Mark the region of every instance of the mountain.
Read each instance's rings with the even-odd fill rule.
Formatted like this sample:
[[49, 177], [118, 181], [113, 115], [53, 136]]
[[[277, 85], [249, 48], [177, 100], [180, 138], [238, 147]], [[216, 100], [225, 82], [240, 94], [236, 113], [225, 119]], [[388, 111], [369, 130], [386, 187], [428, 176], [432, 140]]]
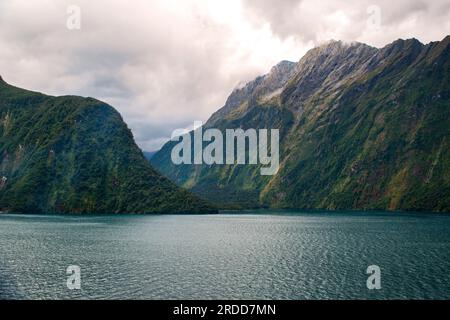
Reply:
[[162, 173], [180, 185], [186, 187], [223, 207], [262, 207], [312, 209], [333, 209], [450, 211], [450, 35], [441, 41], [425, 45], [414, 39], [398, 40], [380, 49], [360, 43], [347, 43], [332, 41], [309, 51], [298, 63], [283, 62], [265, 75], [232, 92], [225, 105], [208, 120], [204, 128], [237, 129], [280, 129], [280, 169], [275, 176], [260, 176], [258, 165], [173, 165], [169, 159], [174, 142], [168, 142], [152, 159], [152, 164]]
[[146, 159], [150, 161], [152, 157], [156, 154], [157, 151], [143, 151], [143, 153]]
[[0, 78], [0, 210], [25, 212], [66, 213], [208, 213], [216, 211], [212, 206], [188, 192], [183, 190], [156, 172], [151, 166], [135, 143], [132, 134], [118, 112], [110, 106], [98, 100], [73, 96], [54, 97], [13, 87]]

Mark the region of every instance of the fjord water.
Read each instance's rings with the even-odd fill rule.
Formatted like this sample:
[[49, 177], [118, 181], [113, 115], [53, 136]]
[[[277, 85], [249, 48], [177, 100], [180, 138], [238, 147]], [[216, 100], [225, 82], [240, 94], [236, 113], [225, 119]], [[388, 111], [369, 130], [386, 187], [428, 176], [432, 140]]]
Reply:
[[[0, 215], [0, 298], [8, 299], [292, 299], [450, 299], [450, 216], [434, 214], [360, 213], [304, 213], [280, 211], [225, 213], [217, 215], [125, 216]], [[366, 269], [370, 265], [378, 265], [381, 269], [382, 290], [368, 290]], [[81, 269], [81, 290], [68, 290], [66, 268], [71, 265], [78, 265]]]

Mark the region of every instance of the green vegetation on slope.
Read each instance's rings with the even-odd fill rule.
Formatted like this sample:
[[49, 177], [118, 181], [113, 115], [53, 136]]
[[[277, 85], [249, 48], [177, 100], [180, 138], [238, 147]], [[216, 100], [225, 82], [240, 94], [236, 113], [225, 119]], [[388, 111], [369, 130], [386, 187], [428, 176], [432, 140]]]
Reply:
[[118, 112], [108, 105], [92, 98], [84, 98], [73, 96], [53, 97], [12, 87], [0, 79], [0, 210], [27, 212], [96, 213], [207, 213], [216, 211], [209, 204], [177, 186], [159, 174], [153, 169], [135, 143], [131, 133]]

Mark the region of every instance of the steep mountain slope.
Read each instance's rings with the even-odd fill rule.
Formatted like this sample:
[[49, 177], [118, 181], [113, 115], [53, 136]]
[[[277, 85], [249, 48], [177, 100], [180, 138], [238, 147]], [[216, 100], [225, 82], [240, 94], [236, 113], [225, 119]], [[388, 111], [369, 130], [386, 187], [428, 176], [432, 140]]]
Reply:
[[[152, 164], [178, 184], [189, 189], [205, 198], [213, 201], [226, 208], [259, 207], [259, 194], [263, 186], [270, 180], [260, 176], [259, 167], [253, 166], [229, 165], [184, 165], [174, 166], [171, 160], [171, 151], [176, 142], [168, 142], [151, 159]], [[276, 126], [276, 128], [281, 128], [281, 136], [285, 136], [293, 120], [292, 113], [287, 109], [264, 102], [277, 98], [277, 94], [295, 73], [296, 63], [284, 61], [274, 66], [269, 74], [259, 77], [248, 83], [243, 87], [234, 91], [227, 100], [225, 106], [214, 114], [205, 125], [205, 128], [218, 128], [222, 130], [229, 128], [264, 128]]]
[[215, 212], [213, 208], [204, 201], [181, 189], [167, 179], [158, 174], [148, 163], [134, 141], [131, 133], [118, 112], [108, 105], [92, 98], [84, 98], [72, 96], [60, 97], [53, 97], [13, 87], [0, 79], [0, 210], [27, 212], [96, 213], [186, 213]]
[[269, 177], [260, 176], [258, 166], [245, 165], [219, 166], [175, 166], [170, 161], [170, 151], [173, 144], [168, 143], [151, 161], [161, 172], [180, 184], [222, 205], [286, 207], [295, 208], [362, 209], [450, 211], [450, 68], [449, 64], [450, 36], [443, 40], [425, 45], [414, 39], [397, 41], [379, 50], [357, 42], [349, 44], [334, 41], [309, 51], [296, 65], [289, 68], [280, 89], [264, 85], [255, 90], [262, 82], [259, 78], [231, 95], [224, 107], [210, 118], [206, 126], [221, 128], [257, 128], [281, 129], [280, 146], [281, 165], [277, 175]]

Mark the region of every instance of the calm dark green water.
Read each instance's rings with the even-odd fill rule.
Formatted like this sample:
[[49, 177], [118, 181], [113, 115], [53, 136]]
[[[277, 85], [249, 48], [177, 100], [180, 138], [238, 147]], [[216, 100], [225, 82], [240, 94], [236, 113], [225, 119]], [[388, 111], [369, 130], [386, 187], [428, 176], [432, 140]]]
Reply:
[[[0, 215], [0, 298], [62, 299], [83, 298], [106, 299], [347, 299], [450, 299], [450, 215], [373, 213], [303, 213], [271, 212], [246, 214], [224, 214], [209, 216], [38, 216]], [[378, 265], [381, 269], [382, 290], [368, 290], [366, 284], [367, 277], [366, 270], [369, 265]], [[81, 269], [81, 290], [71, 291], [66, 287], [68, 265], [78, 265]]]

